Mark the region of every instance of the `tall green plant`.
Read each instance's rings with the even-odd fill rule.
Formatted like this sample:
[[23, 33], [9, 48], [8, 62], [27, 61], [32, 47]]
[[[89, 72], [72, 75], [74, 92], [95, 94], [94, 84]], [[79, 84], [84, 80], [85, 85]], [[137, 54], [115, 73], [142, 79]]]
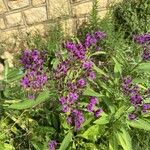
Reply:
[[98, 15], [99, 10], [98, 9], [98, 0], [93, 0], [93, 4], [92, 9], [90, 13], [90, 16], [88, 18], [88, 22], [87, 22], [79, 27], [78, 31], [77, 32], [77, 36], [79, 39], [83, 39], [87, 33], [92, 33], [92, 32], [100, 30], [100, 19]]
[[112, 7], [114, 23], [116, 31], [117, 30], [121, 28], [121, 30], [125, 31], [125, 37], [131, 36], [134, 34], [136, 34], [150, 32], [150, 1], [148, 0], [123, 0], [123, 1], [117, 4], [116, 4]]

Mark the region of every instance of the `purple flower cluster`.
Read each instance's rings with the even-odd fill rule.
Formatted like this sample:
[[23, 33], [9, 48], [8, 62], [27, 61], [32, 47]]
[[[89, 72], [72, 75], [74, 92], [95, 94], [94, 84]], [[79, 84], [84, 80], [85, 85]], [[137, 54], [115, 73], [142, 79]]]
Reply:
[[87, 48], [88, 48], [94, 45], [100, 40], [104, 39], [106, 36], [106, 34], [105, 33], [100, 31], [96, 31], [95, 33], [91, 34], [87, 34], [84, 42], [84, 46]]
[[72, 109], [69, 116], [67, 118], [67, 122], [71, 125], [75, 127], [75, 130], [79, 130], [81, 126], [81, 125], [84, 121], [84, 117], [82, 112], [76, 109]]
[[44, 86], [47, 81], [47, 76], [44, 74], [38, 71], [39, 72], [35, 71], [29, 71], [31, 72], [27, 72], [24, 77], [23, 77], [21, 81], [21, 85], [26, 89], [30, 88], [38, 91]]
[[122, 89], [125, 95], [127, 95], [130, 99], [131, 104], [134, 106], [135, 110], [133, 113], [129, 114], [129, 116], [128, 116], [130, 120], [132, 120], [136, 118], [137, 116], [137, 112], [142, 109], [142, 112], [148, 112], [146, 111], [150, 109], [150, 104], [144, 103], [143, 99], [144, 97], [141, 90], [139, 86], [134, 84], [132, 81], [133, 80], [129, 77], [125, 77], [123, 80], [122, 85]]
[[95, 72], [93, 70], [93, 62], [91, 61], [84, 60], [82, 64], [82, 67], [86, 73], [87, 77], [92, 80], [96, 79], [95, 78]]
[[150, 42], [150, 33], [145, 33], [147, 34], [139, 35], [134, 35], [133, 40], [134, 38], [134, 41], [142, 45], [148, 42]]
[[142, 107], [143, 112], [148, 112], [146, 111], [150, 110], [150, 104], [149, 103], [145, 103], [144, 105], [143, 103], [143, 109]]
[[69, 68], [68, 67], [68, 63], [70, 63], [66, 60], [64, 61], [59, 64], [58, 65], [56, 71], [55, 69], [56, 74], [55, 72], [55, 77], [58, 79], [62, 77], [62, 76], [66, 76], [67, 72]]
[[85, 57], [86, 52], [86, 48], [80, 43], [76, 43], [68, 41], [67, 41], [64, 46], [72, 56], [78, 59], [84, 59]]
[[[67, 121], [70, 125], [74, 126], [75, 130], [79, 130], [79, 129], [84, 121], [84, 117], [82, 111], [78, 110], [78, 108], [80, 105], [79, 99], [83, 92], [83, 90], [86, 86], [88, 79], [93, 80], [96, 78], [95, 73], [93, 69], [93, 62], [88, 57], [89, 49], [92, 45], [96, 46], [97, 41], [103, 39], [106, 35], [102, 32], [98, 31], [92, 34], [87, 34], [86, 38], [85, 39], [83, 43], [79, 42], [77, 43], [68, 41], [62, 46], [67, 49], [68, 55], [67, 59], [62, 61], [57, 67], [55, 71], [55, 76], [57, 80], [65, 80], [66, 84], [61, 85], [58, 87], [61, 87], [61, 91], [63, 90], [63, 95], [59, 100], [62, 107], [62, 111], [67, 114]], [[99, 117], [101, 113], [101, 109], [98, 109], [93, 111], [96, 117]], [[71, 70], [73, 70], [74, 74], [68, 77], [68, 75], [72, 73]], [[67, 76], [68, 78], [66, 82], [66, 80]]]
[[23, 65], [24, 69], [39, 70], [43, 69], [44, 60], [43, 59], [41, 56], [41, 52], [37, 50], [32, 50], [34, 51], [28, 50], [24, 50], [21, 58], [21, 64]]
[[[68, 115], [67, 116], [67, 122], [74, 127], [75, 130], [79, 130], [81, 126], [81, 125], [84, 121], [84, 118], [83, 113], [76, 108], [78, 104], [79, 92], [77, 89], [75, 93], [75, 91], [73, 88], [74, 91], [70, 91], [67, 95], [66, 97], [61, 97], [59, 100], [62, 106], [62, 111], [67, 114], [70, 114]], [[80, 78], [79, 82], [81, 80]], [[82, 85], [83, 87], [83, 82]]]
[[48, 144], [49, 150], [56, 150], [57, 142], [55, 140], [51, 140]]
[[21, 83], [22, 87], [31, 93], [31, 95], [29, 95], [29, 99], [34, 98], [33, 94], [39, 91], [42, 90], [43, 86], [47, 83], [47, 77], [45, 72], [44, 71], [44, 60], [43, 60], [45, 56], [43, 55], [44, 53], [37, 50], [32, 50], [34, 51], [28, 50], [24, 50], [21, 58], [21, 62], [26, 72], [24, 77], [22, 78]]
[[136, 35], [133, 37], [134, 41], [140, 44], [141, 46], [142, 44], [143, 50], [144, 48], [142, 55], [142, 59], [145, 61], [150, 61], [150, 33], [145, 33], [147, 34], [140, 35]]
[[95, 117], [97, 118], [101, 116], [101, 113], [104, 111], [100, 108], [99, 107], [96, 111], [95, 108], [95, 107], [98, 101], [96, 97], [91, 97], [90, 100], [89, 104], [87, 106], [87, 110], [92, 113], [94, 113]]

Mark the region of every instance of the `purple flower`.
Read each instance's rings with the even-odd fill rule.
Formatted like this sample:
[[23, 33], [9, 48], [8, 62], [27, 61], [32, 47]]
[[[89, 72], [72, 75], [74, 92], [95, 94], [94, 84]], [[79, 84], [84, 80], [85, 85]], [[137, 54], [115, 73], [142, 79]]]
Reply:
[[94, 71], [90, 71], [89, 74], [89, 78], [92, 80], [96, 79], [95, 78], [95, 72]]
[[105, 33], [100, 31], [96, 31], [94, 34], [95, 38], [99, 40], [101, 40], [106, 37], [106, 34]]
[[90, 112], [94, 112], [94, 108], [97, 102], [98, 101], [96, 97], [91, 97], [89, 104], [87, 106], [87, 110]]
[[72, 113], [68, 116], [67, 121], [70, 125], [74, 126], [75, 131], [76, 130], [79, 130], [81, 126], [84, 121], [84, 117], [82, 112], [76, 109], [72, 109], [71, 112]]
[[99, 118], [101, 115], [103, 111], [100, 107], [99, 109], [97, 109], [94, 113], [96, 118]]
[[86, 36], [84, 44], [86, 48], [90, 48], [91, 46], [96, 44], [99, 40], [101, 40], [106, 37], [106, 34], [105, 33], [100, 31], [96, 31], [95, 33], [91, 34], [88, 33]]
[[32, 100], [35, 99], [35, 95], [31, 94], [33, 95], [28, 95], [28, 98]]
[[62, 111], [65, 113], [69, 111], [70, 107], [66, 105], [65, 106], [63, 105]]
[[78, 99], [79, 95], [76, 93], [70, 92], [68, 95], [69, 102], [72, 103], [73, 103]]
[[56, 150], [57, 142], [55, 140], [51, 140], [48, 144], [49, 150]]
[[98, 46], [96, 47], [96, 51], [100, 51], [102, 48]]
[[147, 111], [148, 110], [150, 110], [150, 104], [148, 103], [144, 103], [146, 104], [143, 104], [142, 110], [145, 114]]
[[93, 105], [97, 105], [96, 104], [98, 101], [99, 100], [95, 97], [91, 97], [90, 99], [90, 103], [92, 103]]
[[70, 91], [75, 92], [77, 90], [77, 86], [76, 83], [70, 83], [70, 81], [67, 85]]
[[142, 54], [142, 59], [145, 61], [150, 61], [150, 46], [146, 46], [145, 45], [144, 50]]
[[94, 64], [90, 61], [84, 61], [82, 65], [83, 69], [88, 69], [86, 70], [92, 69], [93, 65]]
[[136, 114], [132, 113], [131, 112], [128, 116], [128, 119], [131, 120], [135, 120], [137, 118]]
[[70, 54], [71, 55], [75, 58], [80, 59], [84, 59], [86, 50], [82, 44], [80, 43], [76, 43], [78, 44], [71, 42], [67, 41], [65, 44], [65, 48], [67, 49]]
[[81, 78], [83, 79], [79, 79], [78, 82], [79, 87], [81, 87], [81, 88], [85, 86], [86, 84], [86, 83], [85, 79]]
[[130, 89], [130, 93], [133, 94], [139, 93], [140, 91], [140, 87], [137, 85], [136, 85], [132, 86], [132, 88]]
[[94, 110], [95, 105], [91, 103], [90, 102], [87, 106], [87, 110], [92, 113]]
[[62, 77], [62, 76], [67, 74], [68, 69], [67, 62], [69, 61], [63, 61], [62, 63], [58, 64], [56, 71], [55, 69], [55, 74], [56, 78], [58, 78]]
[[134, 35], [134, 38], [133, 36], [134, 41], [140, 44], [144, 44], [148, 42], [150, 42], [150, 33], [146, 33], [142, 35]]
[[24, 50], [21, 58], [21, 62], [24, 68], [27, 69], [38, 70], [43, 68], [43, 65], [44, 61], [41, 54], [38, 50], [32, 50], [34, 51], [28, 50]]
[[139, 94], [134, 94], [130, 96], [131, 103], [134, 105], [138, 105], [141, 104], [142, 100], [142, 96]]
[[29, 88], [30, 86], [30, 82], [28, 77], [26, 76], [24, 76], [21, 81], [21, 85], [25, 88]]
[[[21, 80], [21, 85], [22, 85], [24, 89], [29, 90], [30, 94], [33, 95], [34, 95], [34, 91], [35, 92], [42, 90], [43, 86], [47, 83], [47, 78], [46, 74], [43, 69], [44, 67], [44, 59], [43, 61], [44, 54], [41, 52], [37, 50], [24, 50], [21, 58], [21, 62], [26, 72], [25, 75]], [[29, 94], [29, 98], [31, 97]]]
[[63, 105], [67, 102], [67, 101], [65, 97], [61, 97], [59, 100], [62, 106]]

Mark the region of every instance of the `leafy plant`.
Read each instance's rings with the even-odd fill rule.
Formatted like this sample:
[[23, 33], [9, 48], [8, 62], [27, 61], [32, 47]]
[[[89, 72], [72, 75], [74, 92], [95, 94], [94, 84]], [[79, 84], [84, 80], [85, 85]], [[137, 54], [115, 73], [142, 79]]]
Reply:
[[134, 34], [145, 33], [150, 31], [150, 23], [149, 25], [150, 19], [150, 1], [148, 0], [138, 0], [140, 1], [132, 0], [123, 0], [123, 1], [113, 6], [113, 16], [115, 28], [116, 30], [120, 29], [124, 31], [125, 31], [125, 37], [131, 36]]

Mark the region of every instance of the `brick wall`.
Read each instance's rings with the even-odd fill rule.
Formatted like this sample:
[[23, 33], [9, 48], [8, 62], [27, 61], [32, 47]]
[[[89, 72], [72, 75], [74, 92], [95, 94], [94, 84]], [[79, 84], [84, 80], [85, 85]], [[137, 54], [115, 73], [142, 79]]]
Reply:
[[[75, 28], [76, 28], [77, 24], [79, 24], [87, 17], [89, 12], [91, 11], [92, 5], [92, 0], [0, 0], [0, 35], [1, 33], [0, 39], [6, 39], [8, 40], [11, 35], [30, 32], [35, 32], [33, 31], [38, 30], [42, 33], [45, 32], [46, 27], [48, 23], [53, 23], [58, 21], [59, 19], [62, 24], [63, 29], [67, 32], [72, 33]], [[99, 12], [100, 17], [103, 17], [106, 13], [107, 8], [109, 4], [115, 1], [116, 0], [99, 0]]]

